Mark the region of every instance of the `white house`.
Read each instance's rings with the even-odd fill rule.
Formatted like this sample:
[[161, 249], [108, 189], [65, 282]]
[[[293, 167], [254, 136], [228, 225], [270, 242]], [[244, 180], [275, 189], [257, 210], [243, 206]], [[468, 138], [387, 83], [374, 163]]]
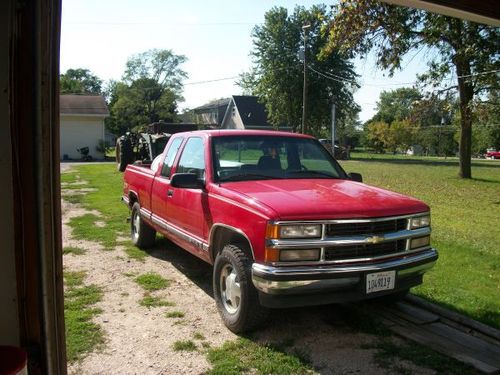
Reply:
[[106, 138], [104, 119], [110, 115], [105, 101], [103, 97], [99, 95], [77, 95], [69, 94], [60, 96], [60, 155], [62, 160], [71, 159], [81, 159], [81, 153], [76, 150], [85, 147], [89, 147], [89, 155], [96, 159], [103, 159], [104, 155], [96, 150], [100, 142]]
[[[217, 128], [228, 129], [250, 129], [273, 130], [273, 126], [268, 121], [265, 106], [259, 102], [257, 96], [238, 96], [234, 95], [229, 98], [216, 100], [205, 105], [194, 109], [199, 121], [204, 124], [213, 126]], [[281, 125], [278, 130], [291, 131], [290, 127], [285, 125]]]

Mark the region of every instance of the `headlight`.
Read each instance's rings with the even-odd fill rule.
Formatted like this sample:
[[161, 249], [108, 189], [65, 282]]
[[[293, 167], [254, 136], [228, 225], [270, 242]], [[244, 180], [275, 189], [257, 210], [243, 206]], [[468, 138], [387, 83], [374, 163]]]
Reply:
[[320, 249], [309, 249], [305, 250], [280, 250], [280, 261], [314, 261], [319, 260], [320, 254]]
[[425, 216], [420, 216], [411, 218], [410, 221], [410, 229], [415, 229], [425, 227], [431, 226], [430, 225], [431, 222], [430, 215], [423, 215]]
[[279, 227], [279, 238], [287, 239], [294, 238], [317, 238], [321, 237], [321, 225], [285, 225]]

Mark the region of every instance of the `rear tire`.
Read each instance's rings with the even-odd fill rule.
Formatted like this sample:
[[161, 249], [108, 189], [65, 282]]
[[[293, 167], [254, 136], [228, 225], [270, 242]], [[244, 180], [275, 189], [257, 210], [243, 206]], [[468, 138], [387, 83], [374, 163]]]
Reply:
[[117, 165], [117, 170], [121, 172], [125, 171], [127, 165], [133, 162], [133, 152], [131, 143], [129, 139], [122, 136], [122, 137], [118, 138], [116, 143], [115, 154], [116, 161]]
[[267, 316], [268, 310], [259, 304], [258, 293], [253, 284], [251, 278], [251, 268], [252, 260], [246, 255], [242, 245], [231, 244], [225, 246], [216, 258], [213, 271], [213, 286], [215, 302], [222, 320], [228, 329], [235, 333], [240, 333], [252, 330], [261, 324]]
[[132, 207], [131, 222], [131, 237], [133, 244], [142, 249], [150, 248], [154, 245], [156, 236], [156, 231], [145, 222], [142, 218], [140, 214], [140, 206], [138, 202], [135, 202]]

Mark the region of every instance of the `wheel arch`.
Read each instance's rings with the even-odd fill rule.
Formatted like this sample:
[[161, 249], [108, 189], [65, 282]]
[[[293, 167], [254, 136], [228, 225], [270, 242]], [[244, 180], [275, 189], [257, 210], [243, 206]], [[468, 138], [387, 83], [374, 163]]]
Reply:
[[129, 190], [128, 195], [129, 201], [128, 205], [130, 209], [132, 208], [135, 202], [139, 203], [140, 206], [140, 204], [139, 197], [137, 193], [138, 192], [132, 191], [134, 190]]
[[240, 229], [224, 224], [219, 223], [212, 226], [209, 237], [209, 252], [212, 263], [214, 262], [217, 255], [228, 244], [234, 244], [238, 243], [246, 245], [242, 250], [248, 252], [248, 256], [253, 260], [255, 259], [253, 248], [249, 237]]

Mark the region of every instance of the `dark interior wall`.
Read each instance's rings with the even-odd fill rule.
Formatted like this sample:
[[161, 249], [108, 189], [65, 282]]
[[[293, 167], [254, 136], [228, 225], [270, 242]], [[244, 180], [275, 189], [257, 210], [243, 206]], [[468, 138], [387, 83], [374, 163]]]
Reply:
[[0, 338], [3, 342], [20, 346], [28, 353], [28, 369], [30, 374], [66, 374], [63, 296], [59, 176], [59, 99], [58, 85], [61, 0], [1, 0], [0, 6], [0, 192], [2, 196], [2, 214], [0, 220]]
[[2, 199], [2, 213], [0, 217], [0, 334], [0, 345], [19, 345], [20, 336], [17, 306], [18, 302], [16, 286], [16, 272], [14, 250], [14, 213], [13, 196], [11, 135], [9, 126], [10, 118], [8, 89], [9, 81], [9, 38], [10, 18], [12, 1], [0, 1], [0, 8], [0, 195]]

